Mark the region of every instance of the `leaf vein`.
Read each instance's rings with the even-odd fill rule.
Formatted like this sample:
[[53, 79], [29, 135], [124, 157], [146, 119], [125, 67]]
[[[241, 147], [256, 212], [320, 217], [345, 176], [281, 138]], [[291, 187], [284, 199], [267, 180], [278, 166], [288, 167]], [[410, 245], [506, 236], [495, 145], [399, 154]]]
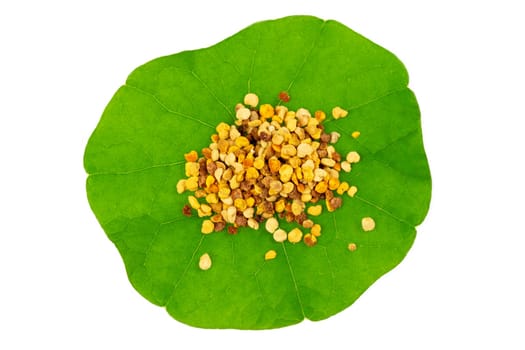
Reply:
[[[334, 294], [335, 296], [336, 284], [335, 282], [336, 278], [334, 271], [333, 266], [333, 265], [329, 257], [327, 248], [324, 246], [322, 246], [325, 256], [327, 260], [328, 266], [330, 273], [332, 286], [330, 292], [330, 299]], [[334, 222], [335, 220], [335, 214], [334, 216]]]
[[303, 318], [306, 318], [305, 311], [304, 313], [304, 308], [301, 297], [300, 296], [299, 290], [295, 276], [295, 274], [290, 261], [286, 248], [284, 241], [282, 244], [284, 254], [286, 258], [287, 264], [288, 265], [295, 292], [301, 311]]
[[379, 149], [374, 151], [373, 154], [375, 155], [383, 151], [387, 148], [400, 141], [411, 136], [419, 131], [419, 127], [417, 127], [398, 137], [390, 142]]
[[153, 246], [159, 235], [160, 231], [160, 224], [154, 233], [152, 238], [147, 248], [144, 253], [144, 259], [142, 263], [142, 265], [145, 269], [146, 267], [147, 262], [149, 259], [150, 253]]
[[288, 86], [287, 91], [290, 92], [292, 87], [297, 79], [300, 75], [311, 56], [318, 44], [321, 36], [326, 26], [327, 22], [328, 21], [323, 21], [322, 25], [320, 27], [319, 32], [315, 40], [314, 40], [303, 61], [297, 70], [295, 75], [292, 79]]
[[337, 240], [338, 236], [338, 231], [336, 218], [335, 213], [332, 213], [333, 222], [334, 224], [335, 237]]
[[175, 282], [169, 297], [168, 297], [167, 301], [166, 306], [168, 305], [175, 295], [175, 293], [180, 284], [186, 275], [197, 253], [200, 248], [205, 237], [206, 236], [202, 235], [190, 258], [188, 263], [183, 271], [183, 272], [176, 282]]
[[[376, 97], [362, 103], [346, 108], [348, 112], [354, 111], [379, 101], [385, 98], [408, 89], [408, 87], [404, 86], [402, 87], [397, 89], [391, 90], [382, 95], [380, 95]], [[327, 116], [327, 120], [324, 121], [323, 124], [327, 124], [335, 122], [336, 120], [330, 115], [331, 116]]]
[[231, 109], [223, 102], [218, 97], [213, 91], [200, 77], [195, 71], [191, 70], [190, 72], [195, 79], [202, 85], [205, 87], [205, 88], [222, 107], [226, 110], [229, 115], [233, 117], [233, 114]]
[[257, 49], [259, 46], [261, 38], [261, 36], [259, 33], [255, 49], [253, 49], [253, 54], [251, 60], [250, 72], [249, 75], [247, 85], [248, 83], [248, 92], [252, 92], [251, 89], [251, 82], [254, 74], [255, 68], [255, 60], [257, 52]]
[[187, 218], [183, 216], [179, 216], [181, 217], [177, 217], [168, 221], [163, 221], [165, 222], [160, 223], [160, 227], [161, 226], [172, 224], [183, 220]]
[[411, 227], [415, 227], [416, 226], [399, 217], [387, 210], [373, 202], [366, 199], [356, 194], [354, 198], [363, 202], [375, 208], [394, 219], [398, 221]]
[[[355, 141], [362, 147], [367, 151], [372, 158], [372, 160], [377, 162], [381, 164], [395, 172], [404, 177], [409, 177], [418, 179], [422, 177], [411, 174], [403, 172], [399, 169], [395, 168], [388, 163], [384, 159], [377, 157], [377, 153], [384, 151], [385, 149], [399, 141], [416, 133], [419, 131], [419, 127], [412, 130], [390, 142], [386, 145], [375, 151], [372, 151], [362, 143], [357, 140]], [[347, 135], [351, 135], [348, 131], [336, 125], [335, 128], [340, 131]]]
[[136, 86], [131, 85], [127, 83], [123, 86], [136, 90], [136, 91], [152, 98], [160, 106], [165, 110], [170, 113], [183, 118], [197, 122], [201, 124], [214, 130], [216, 129], [213, 125], [206, 122], [196, 117], [190, 115], [175, 111], [166, 106], [156, 95], [152, 93], [142, 89]]
[[120, 171], [112, 172], [114, 171], [102, 172], [96, 172], [89, 174], [90, 176], [109, 175], [127, 175], [131, 174], [145, 171], [157, 168], [169, 167], [186, 164], [185, 163], [185, 161], [179, 161], [177, 162], [158, 164], [141, 168], [138, 168], [125, 171]]
[[157, 186], [153, 191], [154, 193], [151, 200], [150, 207], [148, 214], [150, 217], [154, 208], [159, 196], [161, 191], [159, 190], [162, 188], [166, 185], [170, 176], [170, 173], [169, 170], [167, 174], [165, 174], [164, 179], [161, 185]]

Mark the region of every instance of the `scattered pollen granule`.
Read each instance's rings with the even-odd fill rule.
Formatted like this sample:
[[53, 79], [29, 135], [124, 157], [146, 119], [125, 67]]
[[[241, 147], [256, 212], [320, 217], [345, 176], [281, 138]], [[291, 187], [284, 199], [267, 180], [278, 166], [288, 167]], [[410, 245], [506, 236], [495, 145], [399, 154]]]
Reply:
[[199, 268], [202, 270], [207, 270], [211, 268], [212, 262], [210, 257], [208, 253], [206, 253], [202, 255], [199, 260]]
[[370, 217], [364, 217], [361, 222], [362, 228], [365, 232], [371, 231], [375, 229], [375, 220]]
[[349, 243], [348, 246], [348, 250], [352, 252], [356, 251], [357, 249], [357, 245], [354, 243]]
[[271, 260], [276, 258], [277, 254], [275, 250], [270, 250], [265, 253], [265, 260]]

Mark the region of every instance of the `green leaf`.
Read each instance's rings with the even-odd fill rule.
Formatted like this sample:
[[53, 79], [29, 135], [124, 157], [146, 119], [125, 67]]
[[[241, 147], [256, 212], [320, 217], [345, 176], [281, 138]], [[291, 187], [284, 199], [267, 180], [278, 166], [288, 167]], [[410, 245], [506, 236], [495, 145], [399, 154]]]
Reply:
[[[291, 325], [304, 319], [321, 320], [341, 311], [353, 303], [374, 281], [397, 265], [410, 249], [416, 234], [415, 226], [422, 222], [428, 209], [431, 189], [430, 175], [422, 141], [419, 109], [413, 93], [407, 88], [408, 76], [404, 66], [394, 55], [339, 23], [306, 16], [295, 16], [257, 23], [212, 47], [159, 58], [136, 69], [110, 101], [86, 148], [84, 162], [88, 173], [87, 190], [89, 202], [99, 222], [122, 256], [131, 282], [137, 291], [154, 304], [165, 307], [174, 318], [190, 325], [207, 328], [263, 329]], [[255, 92], [263, 103], [278, 103], [277, 94], [284, 90], [291, 94], [290, 108], [321, 109], [329, 113], [335, 105], [350, 110], [348, 118], [325, 121], [327, 131], [339, 131], [342, 136], [335, 148], [342, 154], [356, 149], [361, 155], [361, 161], [353, 166], [352, 172], [340, 175], [359, 188], [354, 199], [345, 195], [343, 206], [333, 213], [324, 212], [317, 220], [324, 229], [318, 245], [310, 248], [303, 244], [277, 243], [263, 230], [241, 229], [236, 236], [222, 232], [206, 235], [200, 233], [201, 219], [184, 217], [181, 211], [188, 194], [178, 195], [174, 186], [184, 175], [184, 153], [208, 146], [215, 126], [220, 122], [234, 122], [234, 107], [247, 92]], [[361, 217], [372, 216], [377, 223], [374, 231], [364, 232], [361, 227]], [[198, 269], [199, 256], [209, 252], [213, 265], [209, 271]], [[277, 251], [277, 259], [265, 261], [264, 255], [269, 248]], [[347, 247], [350, 242], [356, 243], [358, 249], [351, 253]], [[350, 136], [355, 129], [362, 133], [356, 140]]]

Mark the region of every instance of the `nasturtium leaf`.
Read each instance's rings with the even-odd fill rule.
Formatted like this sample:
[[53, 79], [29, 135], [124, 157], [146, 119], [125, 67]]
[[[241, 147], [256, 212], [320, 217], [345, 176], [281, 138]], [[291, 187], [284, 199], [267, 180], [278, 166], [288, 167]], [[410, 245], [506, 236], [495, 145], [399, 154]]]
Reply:
[[[329, 317], [351, 305], [374, 281], [397, 265], [407, 253], [415, 239], [416, 227], [425, 217], [430, 202], [431, 180], [423, 145], [418, 104], [408, 85], [408, 75], [402, 63], [391, 53], [335, 21], [306, 16], [294, 16], [257, 23], [211, 47], [158, 58], [136, 69], [110, 101], [86, 147], [84, 162], [87, 173], [87, 192], [90, 205], [106, 234], [119, 250], [133, 287], [149, 301], [165, 308], [177, 320], [196, 327], [254, 329], [276, 328], [298, 323], [304, 319], [319, 320]], [[292, 97], [285, 105], [292, 109], [325, 110], [328, 116], [335, 105], [350, 111], [348, 117], [336, 120], [329, 118], [324, 123], [327, 131], [337, 131], [342, 135], [335, 147], [342, 155], [356, 149], [362, 157], [349, 173], [340, 174], [359, 189], [354, 198], [344, 195], [342, 207], [332, 213], [325, 212], [315, 220], [324, 228], [319, 243], [312, 248], [302, 244], [276, 243], [263, 227], [257, 231], [243, 227], [236, 236], [221, 232], [205, 235], [200, 232], [202, 218], [181, 215], [189, 193], [177, 194], [176, 182], [184, 176], [184, 153], [208, 146], [216, 125], [222, 122], [233, 123], [235, 106], [247, 92], [255, 92], [263, 103], [277, 104], [282, 90]], [[206, 272], [198, 268], [199, 256], [209, 253], [213, 264]], [[360, 225], [363, 217], [373, 217], [376, 229], [365, 233]], [[264, 253], [271, 249], [277, 252], [276, 259], [264, 261]], [[354, 130], [362, 133], [357, 139], [350, 136]], [[348, 243], [355, 243], [357, 250], [349, 251]]]

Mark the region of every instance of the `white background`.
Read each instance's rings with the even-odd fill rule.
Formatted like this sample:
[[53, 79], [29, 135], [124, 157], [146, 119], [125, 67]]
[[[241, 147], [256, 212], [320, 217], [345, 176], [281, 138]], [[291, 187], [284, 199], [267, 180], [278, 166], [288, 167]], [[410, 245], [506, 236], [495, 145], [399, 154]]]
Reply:
[[[523, 170], [524, 131], [524, 12], [515, 1], [435, 1], [247, 1], [188, 1], [103, 1], [99, 2], [51, 1], [4, 1], [0, 6], [0, 283], [0, 349], [140, 349], [204, 348], [209, 349], [341, 348], [370, 349], [448, 349], [471, 348], [524, 349], [525, 295], [524, 279], [525, 249]], [[257, 21], [293, 14], [311, 14], [343, 23], [397, 54], [407, 67], [421, 108], [425, 144], [433, 176], [433, 199], [427, 219], [419, 228], [415, 245], [400, 266], [373, 285], [352, 307], [322, 322], [309, 322], [273, 331], [200, 330], [179, 323], [141, 297], [129, 284], [119, 255], [97, 223], [86, 202], [82, 161], [85, 144], [109, 99], [134, 68], [155, 57], [211, 45]]]

